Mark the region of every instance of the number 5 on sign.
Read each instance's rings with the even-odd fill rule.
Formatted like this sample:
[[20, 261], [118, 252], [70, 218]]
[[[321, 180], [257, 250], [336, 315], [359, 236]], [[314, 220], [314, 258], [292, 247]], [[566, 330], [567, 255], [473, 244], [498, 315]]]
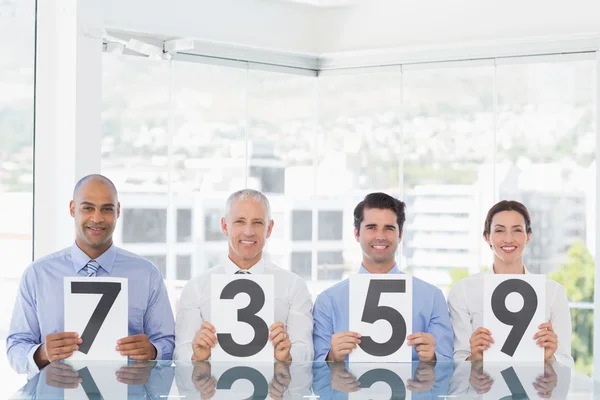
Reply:
[[483, 324], [492, 334], [494, 342], [484, 354], [484, 361], [505, 361], [544, 362], [544, 349], [538, 346], [533, 338], [538, 329], [539, 325], [545, 322], [545, 292], [546, 278], [542, 275], [534, 275], [486, 274], [484, 280], [484, 295]]
[[122, 338], [128, 336], [128, 280], [124, 278], [83, 278], [65, 277], [64, 282], [64, 300], [65, 332], [77, 332], [84, 341], [69, 360], [127, 360], [127, 356], [122, 356], [115, 349], [117, 341]]
[[269, 327], [274, 323], [274, 280], [273, 275], [232, 275], [212, 274], [211, 279], [211, 321], [217, 332], [217, 346], [211, 350], [211, 360], [216, 361], [230, 361], [251, 359], [258, 362], [265, 361], [273, 362], [273, 347], [269, 341]]
[[349, 296], [349, 330], [361, 334], [361, 344], [350, 353], [349, 362], [410, 362], [412, 358], [412, 348], [406, 345], [406, 336], [412, 333], [412, 280], [410, 276], [396, 274], [390, 275], [377, 275], [358, 274], [350, 277]]

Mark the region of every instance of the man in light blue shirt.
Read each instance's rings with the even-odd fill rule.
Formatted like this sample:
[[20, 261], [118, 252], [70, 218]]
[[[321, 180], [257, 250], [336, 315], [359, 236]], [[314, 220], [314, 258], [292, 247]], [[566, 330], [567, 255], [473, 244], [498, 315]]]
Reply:
[[[402, 274], [395, 262], [395, 253], [402, 237], [402, 230], [405, 220], [405, 203], [383, 193], [370, 193], [357, 206], [354, 211], [355, 238], [360, 243], [363, 254], [363, 261], [359, 273], [368, 274]], [[413, 276], [413, 334], [407, 336], [407, 344], [413, 347], [413, 360], [429, 361], [442, 360], [452, 360], [453, 352], [453, 332], [446, 302], [442, 292], [437, 288]], [[348, 355], [360, 342], [360, 334], [349, 331], [349, 280], [346, 279], [321, 293], [316, 299], [313, 309], [314, 326], [313, 339], [315, 350], [315, 361], [331, 361], [338, 362], [346, 360]]]
[[33, 262], [23, 273], [6, 342], [7, 354], [11, 366], [19, 373], [36, 373], [51, 362], [66, 359], [79, 349], [81, 332], [64, 332], [64, 301], [63, 290], [65, 277], [83, 277], [90, 276], [128, 278], [128, 337], [120, 339], [115, 345], [116, 350], [134, 360], [171, 360], [174, 347], [174, 319], [165, 286], [159, 271], [150, 261], [114, 246], [112, 237], [120, 211], [116, 188], [110, 180], [101, 175], [90, 175], [81, 179], [75, 187], [69, 210], [75, 222], [76, 240], [72, 246]]

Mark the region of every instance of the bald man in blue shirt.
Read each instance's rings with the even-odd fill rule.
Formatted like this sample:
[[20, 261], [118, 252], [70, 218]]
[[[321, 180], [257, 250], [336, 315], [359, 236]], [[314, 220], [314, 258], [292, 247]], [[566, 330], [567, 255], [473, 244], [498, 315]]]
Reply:
[[[383, 193], [370, 193], [357, 206], [354, 211], [355, 238], [360, 243], [363, 254], [363, 261], [358, 273], [365, 274], [402, 274], [395, 261], [395, 254], [402, 237], [402, 230], [405, 220], [405, 203]], [[421, 361], [452, 360], [453, 352], [453, 332], [446, 301], [441, 290], [413, 276], [413, 334], [407, 336], [407, 344], [412, 347], [412, 359]], [[314, 326], [313, 339], [315, 350], [315, 361], [329, 361], [338, 362], [345, 361], [354, 348], [360, 343], [360, 334], [349, 331], [349, 280], [346, 279], [321, 293], [316, 299], [313, 309]]]
[[112, 237], [120, 211], [116, 188], [109, 179], [101, 175], [88, 175], [80, 180], [75, 187], [69, 211], [75, 222], [76, 239], [72, 246], [33, 262], [24, 272], [21, 280], [6, 342], [7, 354], [11, 366], [19, 373], [34, 374], [51, 362], [68, 358], [82, 345], [81, 332], [64, 332], [64, 301], [63, 290], [65, 277], [116, 277], [128, 279], [128, 336], [115, 343], [115, 350], [134, 360], [171, 360], [174, 347], [174, 318], [164, 282], [158, 269], [148, 260], [116, 247], [113, 243]]

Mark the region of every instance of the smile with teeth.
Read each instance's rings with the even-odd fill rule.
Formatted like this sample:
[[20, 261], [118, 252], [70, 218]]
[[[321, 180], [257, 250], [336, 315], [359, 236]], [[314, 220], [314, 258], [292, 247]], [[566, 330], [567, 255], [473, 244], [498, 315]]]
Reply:
[[257, 242], [252, 241], [248, 241], [242, 240], [239, 242], [246, 245], [252, 245], [256, 243]]
[[516, 246], [502, 246], [501, 249], [506, 252], [512, 252], [516, 250]]
[[385, 245], [372, 245], [373, 248], [377, 250], [383, 250], [387, 248], [389, 246]]

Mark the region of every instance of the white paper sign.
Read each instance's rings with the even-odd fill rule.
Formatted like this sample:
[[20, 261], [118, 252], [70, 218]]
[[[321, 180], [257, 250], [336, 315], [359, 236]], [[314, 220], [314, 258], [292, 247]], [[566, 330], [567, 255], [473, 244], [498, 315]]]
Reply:
[[370, 399], [374, 400], [401, 399], [412, 399], [412, 394], [407, 388], [408, 381], [412, 376], [412, 364], [350, 364], [349, 371], [356, 379], [360, 384], [360, 390], [349, 393], [348, 400]]
[[358, 274], [350, 276], [349, 287], [349, 330], [361, 334], [361, 344], [350, 353], [349, 362], [410, 362], [412, 358], [412, 348], [406, 344], [406, 337], [412, 333], [412, 277], [402, 274]]
[[540, 364], [527, 364], [520, 363], [516, 365], [512, 365], [503, 363], [490, 363], [486, 362], [483, 369], [493, 383], [490, 390], [482, 397], [485, 399], [493, 399], [495, 400], [504, 398], [541, 399], [537, 394], [537, 391], [533, 385], [538, 377], [544, 375], [544, 366]]
[[74, 353], [70, 360], [115, 360], [126, 361], [127, 357], [121, 355], [115, 348], [119, 339], [128, 336], [128, 280], [124, 278], [66, 277], [64, 281], [64, 300], [65, 332], [77, 332], [83, 340], [79, 350]]
[[119, 365], [105, 363], [104, 365], [93, 365], [83, 366], [72, 363], [82, 380], [77, 388], [67, 389], [64, 390], [64, 400], [71, 400], [106, 399], [124, 400], [128, 398], [128, 386], [124, 383], [118, 382], [116, 378], [115, 373], [120, 369]]
[[233, 366], [229, 363], [212, 363], [212, 375], [217, 381], [215, 396], [211, 398], [217, 400], [221, 399], [225, 400], [248, 399], [272, 399], [269, 395], [269, 387], [273, 378], [274, 370], [274, 365], [272, 362], [268, 363], [242, 363]]
[[274, 357], [273, 345], [269, 340], [269, 328], [274, 322], [274, 280], [273, 275], [234, 275], [212, 274], [211, 279], [211, 322], [217, 331], [217, 346], [211, 350], [211, 361], [220, 361], [252, 360], [254, 362], [273, 361]]
[[533, 338], [538, 331], [538, 326], [545, 322], [546, 299], [545, 294], [546, 283], [544, 275], [523, 274], [519, 275], [501, 274], [486, 274], [484, 281], [484, 298], [483, 319], [484, 327], [491, 332], [495, 342], [484, 353], [484, 361], [503, 362], [519, 361], [526, 362], [544, 362], [544, 349], [538, 346]]

